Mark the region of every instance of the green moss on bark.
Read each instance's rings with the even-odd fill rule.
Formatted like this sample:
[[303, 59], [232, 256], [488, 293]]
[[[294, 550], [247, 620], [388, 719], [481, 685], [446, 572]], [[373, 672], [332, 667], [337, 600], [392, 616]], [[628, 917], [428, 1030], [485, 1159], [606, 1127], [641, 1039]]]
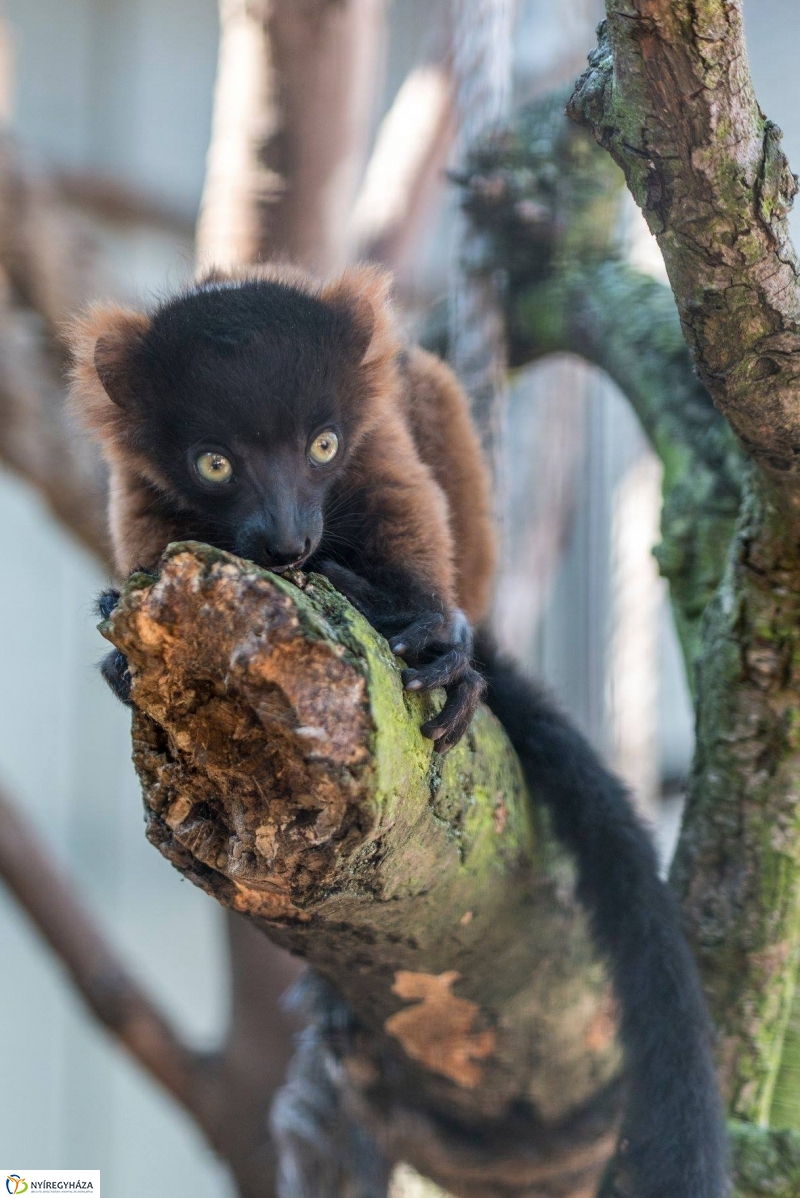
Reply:
[[560, 96], [531, 106], [520, 114], [511, 132], [494, 139], [476, 151], [461, 182], [465, 208], [479, 228], [489, 254], [485, 269], [505, 274], [504, 301], [513, 362], [516, 367], [554, 352], [573, 352], [606, 372], [628, 397], [664, 466], [662, 540], [655, 553], [661, 570], [668, 580], [691, 687], [700, 650], [700, 620], [721, 578], [740, 503], [743, 456], [730, 429], [693, 370], [670, 288], [624, 263], [619, 231], [624, 227], [623, 176], [606, 153], [564, 115]]
[[791, 1131], [775, 1131], [750, 1124], [733, 1122], [730, 1126], [730, 1131], [736, 1179], [735, 1198], [795, 1198], [800, 1191], [800, 1136]]

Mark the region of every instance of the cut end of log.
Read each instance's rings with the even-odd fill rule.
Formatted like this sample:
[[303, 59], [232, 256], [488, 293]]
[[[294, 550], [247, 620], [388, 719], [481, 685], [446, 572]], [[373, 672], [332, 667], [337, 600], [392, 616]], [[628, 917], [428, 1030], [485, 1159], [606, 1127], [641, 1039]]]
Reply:
[[144, 782], [151, 837], [168, 857], [192, 855], [196, 880], [232, 907], [272, 919], [304, 917], [299, 905], [324, 878], [345, 841], [358, 848], [378, 815], [361, 801], [363, 775], [374, 768], [371, 760], [375, 730], [365, 680], [365, 666], [347, 637], [347, 625], [333, 626], [308, 599], [313, 595], [340, 609], [343, 603], [323, 579], [300, 579], [308, 594], [293, 584], [210, 547], [186, 543], [169, 547], [158, 579], [133, 578], [104, 633], [128, 656], [133, 678], [135, 762]]
[[[444, 764], [418, 730], [434, 700], [404, 695], [397, 665], [387, 645], [323, 577], [279, 577], [224, 552], [197, 543], [177, 543], [166, 550], [158, 579], [135, 575], [103, 632], [128, 657], [133, 679], [135, 764], [143, 782], [151, 841], [185, 873], [229, 907], [270, 920], [306, 920], [318, 897], [345, 882], [352, 858], [374, 831], [410, 771], [430, 772], [432, 786]], [[453, 754], [455, 763], [471, 754], [467, 743]]]

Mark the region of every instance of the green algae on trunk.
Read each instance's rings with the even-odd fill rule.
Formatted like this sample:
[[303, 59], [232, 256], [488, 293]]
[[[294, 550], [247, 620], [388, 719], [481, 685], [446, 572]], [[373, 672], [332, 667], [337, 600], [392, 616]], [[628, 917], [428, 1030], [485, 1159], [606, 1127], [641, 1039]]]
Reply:
[[[674, 869], [674, 881], [683, 895], [687, 929], [699, 960], [719, 1032], [722, 1073], [733, 1115], [761, 1125], [770, 1124], [800, 963], [800, 816], [797, 805], [800, 757], [800, 562], [781, 507], [775, 504], [762, 475], [751, 481], [724, 580], [705, 615], [698, 683], [697, 748], [684, 827]], [[786, 1107], [786, 1075], [781, 1083], [782, 1105]]]

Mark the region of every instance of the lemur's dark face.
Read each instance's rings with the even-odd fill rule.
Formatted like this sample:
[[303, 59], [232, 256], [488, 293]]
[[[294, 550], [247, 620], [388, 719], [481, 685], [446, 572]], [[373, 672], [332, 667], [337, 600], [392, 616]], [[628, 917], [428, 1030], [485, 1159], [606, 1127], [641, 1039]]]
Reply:
[[278, 282], [208, 285], [168, 303], [157, 311], [135, 352], [131, 377], [135, 380], [133, 442], [167, 480], [181, 506], [195, 513], [207, 539], [261, 565], [279, 569], [301, 564], [317, 549], [323, 534], [326, 499], [362, 435], [368, 406], [365, 380], [358, 370], [371, 334], [352, 312]]

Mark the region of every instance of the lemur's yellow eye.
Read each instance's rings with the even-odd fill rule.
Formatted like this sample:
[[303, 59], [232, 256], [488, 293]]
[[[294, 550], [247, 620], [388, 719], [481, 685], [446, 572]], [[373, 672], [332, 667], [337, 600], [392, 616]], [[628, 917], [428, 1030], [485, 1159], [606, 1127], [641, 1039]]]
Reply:
[[316, 436], [309, 449], [309, 456], [316, 465], [325, 465], [330, 463], [337, 454], [339, 447], [339, 437], [331, 430], [327, 430]]
[[230, 481], [233, 473], [233, 468], [229, 459], [220, 453], [212, 451], [207, 451], [200, 454], [196, 459], [195, 464], [198, 475], [204, 482], [212, 484], [224, 484]]

